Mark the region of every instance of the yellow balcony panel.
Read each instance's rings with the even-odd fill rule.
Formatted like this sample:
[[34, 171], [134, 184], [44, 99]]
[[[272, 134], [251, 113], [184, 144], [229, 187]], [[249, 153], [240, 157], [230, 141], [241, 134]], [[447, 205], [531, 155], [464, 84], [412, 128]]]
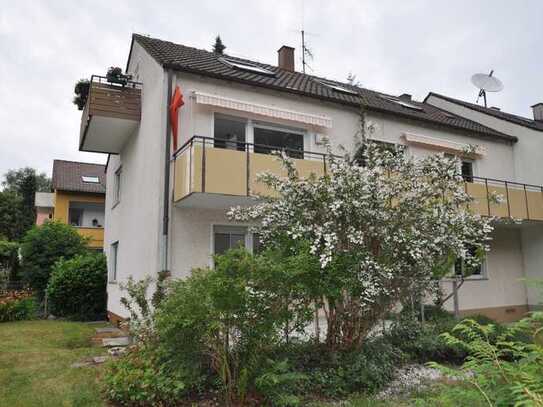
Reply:
[[88, 242], [89, 247], [94, 248], [102, 248], [104, 239], [104, 232], [103, 228], [94, 228], [80, 227], [76, 227], [76, 229], [80, 235], [89, 238], [89, 244]]
[[[257, 175], [262, 172], [267, 171], [284, 176], [286, 172], [276, 156], [262, 153], [253, 153], [251, 144], [239, 143], [238, 149], [229, 149], [214, 147], [213, 139], [194, 137], [175, 154], [174, 173], [174, 201], [180, 206], [193, 206], [226, 207], [230, 205], [245, 204], [252, 202], [255, 195], [266, 195], [273, 196], [273, 192], [261, 182], [257, 181]], [[309, 177], [312, 173], [318, 176], [323, 174], [325, 166], [323, 156], [315, 153], [304, 152], [304, 156], [310, 156], [315, 159], [294, 159], [294, 163], [302, 177]]]
[[[472, 177], [471, 182], [466, 182], [466, 191], [474, 200], [469, 206], [470, 210], [484, 216], [492, 216], [500, 218], [509, 218], [534, 221], [543, 221], [543, 190], [541, 186], [525, 184], [509, 181]], [[492, 202], [491, 195], [498, 195], [502, 198], [500, 203]]]
[[137, 128], [141, 117], [141, 83], [129, 81], [125, 86], [109, 83], [104, 77], [93, 75], [91, 79], [88, 97], [82, 114], [80, 130], [80, 151], [111, 153], [117, 154], [121, 151], [122, 147]]

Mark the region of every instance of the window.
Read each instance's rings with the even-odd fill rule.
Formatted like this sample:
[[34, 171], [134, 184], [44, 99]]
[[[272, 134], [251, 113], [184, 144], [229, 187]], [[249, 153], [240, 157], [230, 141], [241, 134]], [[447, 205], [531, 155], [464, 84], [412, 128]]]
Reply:
[[214, 254], [223, 254], [227, 251], [231, 249], [242, 247], [246, 247], [247, 228], [243, 227], [229, 226], [214, 226], [214, 233], [213, 237], [214, 251], [213, 249]]
[[[486, 277], [484, 272], [486, 263], [484, 259], [478, 266], [474, 267], [469, 267], [466, 263], [462, 258], [458, 258], [455, 262], [454, 267], [454, 274], [457, 276], [464, 276], [468, 278], [480, 279]], [[471, 257], [472, 256], [477, 256], [477, 249], [475, 246], [469, 245], [467, 249]]]
[[274, 129], [266, 127], [254, 127], [254, 152], [257, 153], [268, 154], [278, 150], [285, 150], [287, 155], [293, 158], [303, 158], [304, 142], [304, 138], [303, 134], [291, 132], [287, 130]]
[[473, 182], [473, 164], [471, 161], [467, 161], [463, 160], [461, 163], [461, 174], [465, 181], [469, 182]]
[[100, 183], [99, 177], [95, 176], [82, 176], [82, 181], [86, 183]]
[[117, 281], [118, 259], [118, 248], [119, 244], [118, 241], [111, 245], [110, 258], [110, 266], [109, 281], [112, 283]]
[[114, 200], [113, 206], [117, 205], [120, 201], [121, 195], [121, 181], [122, 167], [120, 167], [116, 170], [114, 178], [114, 197], [113, 202]]
[[216, 115], [214, 121], [214, 147], [244, 151], [246, 138], [245, 133], [246, 125], [246, 121], [241, 119], [229, 118]]
[[355, 95], [358, 95], [358, 92], [353, 89], [348, 88], [335, 83], [323, 80], [314, 80], [320, 84], [332, 89], [333, 90], [339, 92]]
[[225, 58], [220, 58], [220, 61], [229, 66], [239, 69], [256, 73], [268, 75], [275, 76], [275, 73], [270, 70], [254, 64], [246, 62], [243, 62], [231, 59]]
[[73, 226], [79, 227], [82, 226], [83, 216], [83, 209], [81, 208], [74, 207], [70, 206], [69, 211], [69, 224]]
[[422, 111], [424, 110], [420, 107], [412, 103], [410, 103], [395, 97], [386, 95], [380, 95], [381, 98], [393, 103], [395, 103], [403, 107], [405, 107], [414, 110]]
[[255, 254], [261, 253], [263, 250], [263, 246], [258, 233], [253, 233], [252, 238], [252, 253]]
[[[376, 146], [383, 151], [388, 151], [395, 155], [404, 153], [406, 146], [384, 141], [378, 140], [371, 140], [370, 138], [369, 143]], [[357, 152], [355, 157], [357, 161], [360, 166], [365, 167], [367, 164], [365, 154], [365, 150], [366, 148], [364, 144]]]

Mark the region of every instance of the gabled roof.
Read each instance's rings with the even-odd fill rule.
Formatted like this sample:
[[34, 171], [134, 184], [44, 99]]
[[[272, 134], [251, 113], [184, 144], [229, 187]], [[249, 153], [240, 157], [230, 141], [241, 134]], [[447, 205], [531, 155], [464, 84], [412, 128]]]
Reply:
[[426, 96], [425, 101], [430, 97], [433, 96], [462, 106], [503, 120], [539, 131], [543, 131], [543, 122], [538, 121], [498, 110], [457, 99], [432, 92], [431, 92]]
[[[137, 34], [133, 34], [132, 42], [136, 41], [160, 64], [165, 68], [271, 89], [310, 97], [354, 107], [363, 106], [369, 110], [425, 122], [439, 126], [443, 126], [489, 138], [510, 142], [516, 142], [516, 138], [499, 132], [477, 123], [456, 115], [447, 113], [429, 104], [413, 101], [409, 101], [416, 109], [403, 106], [388, 99], [393, 96], [349, 84], [297, 72], [292, 72], [270, 65], [226, 55], [219, 55], [215, 53]], [[226, 58], [231, 61], [252, 65], [271, 71], [272, 75], [239, 69], [220, 60]], [[344, 88], [353, 93], [335, 90], [321, 81]]]
[[[58, 190], [74, 192], [82, 192], [106, 194], [106, 179], [105, 166], [98, 164], [59, 160], [54, 160], [53, 167], [52, 186], [54, 190]], [[83, 177], [97, 177], [99, 182], [97, 183], [83, 181]]]

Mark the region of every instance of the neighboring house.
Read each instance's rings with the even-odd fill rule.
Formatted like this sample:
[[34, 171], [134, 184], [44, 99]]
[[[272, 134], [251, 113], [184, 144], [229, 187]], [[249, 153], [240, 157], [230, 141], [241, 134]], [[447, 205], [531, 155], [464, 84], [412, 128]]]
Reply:
[[[134, 34], [126, 68], [134, 81], [125, 85], [109, 84], [101, 77], [93, 76], [88, 100], [81, 122], [80, 150], [109, 153], [107, 168], [106, 223], [104, 248], [109, 262], [108, 309], [112, 319], [128, 316], [120, 303], [119, 283], [131, 276], [137, 279], [165, 270], [175, 277], [187, 276], [193, 267], [212, 265], [212, 256], [240, 244], [253, 251], [259, 245], [245, 225], [230, 222], [224, 214], [231, 205], [251, 203], [250, 194], [266, 191], [254, 178], [263, 170], [282, 171], [270, 151], [287, 147], [302, 174], [323, 172], [326, 167], [324, 137], [328, 138], [336, 152], [341, 145], [352, 151], [360, 125], [361, 107], [365, 110], [366, 120], [376, 124], [368, 136], [378, 142], [404, 145], [407, 152], [419, 157], [441, 151], [462, 157], [461, 171], [466, 180], [466, 189], [476, 200], [471, 209], [485, 215], [523, 219], [522, 224], [497, 221], [490, 252], [479, 271], [460, 290], [460, 305], [463, 313], [483, 313], [502, 320], [517, 319], [537, 302], [520, 279], [527, 276], [543, 276], [538, 266], [543, 246], [543, 205], [541, 159], [543, 139], [524, 135], [431, 103], [414, 101], [409, 94], [394, 96], [296, 72], [294, 68], [294, 48], [282, 46], [278, 52], [278, 67], [205, 51]], [[179, 121], [179, 148], [175, 151], [171, 143], [170, 102], [177, 85], [184, 95], [184, 104], [175, 116]], [[500, 205], [491, 204], [486, 197], [493, 189], [503, 193], [508, 199]], [[477, 145], [474, 154], [465, 157], [464, 152], [469, 145]], [[537, 168], [537, 177], [520, 168]], [[443, 286], [446, 291], [452, 285], [445, 280]]]
[[[75, 227], [80, 234], [89, 238], [89, 246], [101, 250], [104, 242], [104, 221], [105, 213], [104, 208], [106, 185], [105, 165], [59, 160], [54, 160], [53, 166], [52, 187], [53, 191], [48, 198], [52, 202], [53, 206], [50, 218], [69, 224]], [[38, 215], [37, 223], [42, 216], [40, 216], [41, 207], [37, 207]], [[36, 195], [36, 206], [38, 206], [38, 195]]]
[[54, 193], [48, 192], [36, 192], [35, 195], [36, 219], [36, 225], [42, 225], [46, 221], [52, 219], [53, 215], [54, 207]]

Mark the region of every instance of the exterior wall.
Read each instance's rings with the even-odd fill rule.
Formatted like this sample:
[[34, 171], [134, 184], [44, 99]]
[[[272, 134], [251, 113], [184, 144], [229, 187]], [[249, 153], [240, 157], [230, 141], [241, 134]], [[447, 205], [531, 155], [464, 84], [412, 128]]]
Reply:
[[54, 208], [42, 208], [38, 207], [37, 209], [36, 207], [36, 225], [41, 225], [52, 217], [53, 209]]
[[[119, 285], [130, 276], [137, 280], [142, 279], [147, 275], [155, 275], [160, 268], [160, 238], [162, 214], [165, 125], [165, 76], [162, 68], [142, 50], [138, 43], [134, 43], [130, 65], [127, 71], [133, 74], [135, 80], [143, 83], [142, 95], [141, 120], [139, 127], [131, 136], [118, 155], [111, 155], [107, 169], [106, 217], [105, 251], [108, 259], [108, 268], [112, 269], [110, 251], [112, 243], [118, 242], [117, 282], [108, 284], [108, 310], [122, 317], [129, 316], [120, 303], [121, 294]], [[121, 180], [120, 202], [114, 203], [115, 189], [115, 172], [122, 167]]]
[[543, 132], [538, 131], [503, 120], [497, 118], [439, 98], [431, 95], [428, 99], [427, 102], [440, 108], [480, 123], [486, 126], [506, 134], [517, 137], [519, 141], [513, 146], [514, 154], [514, 165], [512, 166], [515, 176], [514, 181], [525, 183], [539, 185], [543, 185], [543, 171], [534, 171], [534, 166], [543, 162]]
[[[524, 262], [521, 236], [523, 231], [517, 227], [506, 227], [498, 225], [492, 234], [491, 249], [485, 261], [485, 279], [468, 278], [459, 291], [459, 306], [464, 314], [484, 313], [502, 320], [519, 319], [526, 310], [527, 298], [526, 288], [522, 280], [524, 276]], [[452, 283], [445, 280], [442, 284], [443, 291], [446, 295], [450, 293], [452, 288]], [[446, 309], [453, 310], [453, 302], [452, 297], [445, 305]], [[516, 310], [511, 312], [510, 308]]]
[[[525, 278], [532, 281], [536, 280], [543, 281], [543, 224], [539, 223], [533, 223], [523, 228], [521, 234], [522, 240], [523, 256], [525, 271]], [[535, 287], [530, 283], [527, 290], [528, 304], [531, 310], [532, 309], [539, 307], [543, 300], [543, 294], [540, 288]]]
[[[70, 202], [79, 202], [104, 203], [104, 194], [80, 193], [56, 190], [54, 194], [54, 206], [53, 219], [67, 224], [69, 220], [69, 212]], [[76, 227], [76, 228], [80, 234], [90, 239], [89, 246], [95, 248], [102, 248], [104, 241], [104, 228], [82, 227]]]

